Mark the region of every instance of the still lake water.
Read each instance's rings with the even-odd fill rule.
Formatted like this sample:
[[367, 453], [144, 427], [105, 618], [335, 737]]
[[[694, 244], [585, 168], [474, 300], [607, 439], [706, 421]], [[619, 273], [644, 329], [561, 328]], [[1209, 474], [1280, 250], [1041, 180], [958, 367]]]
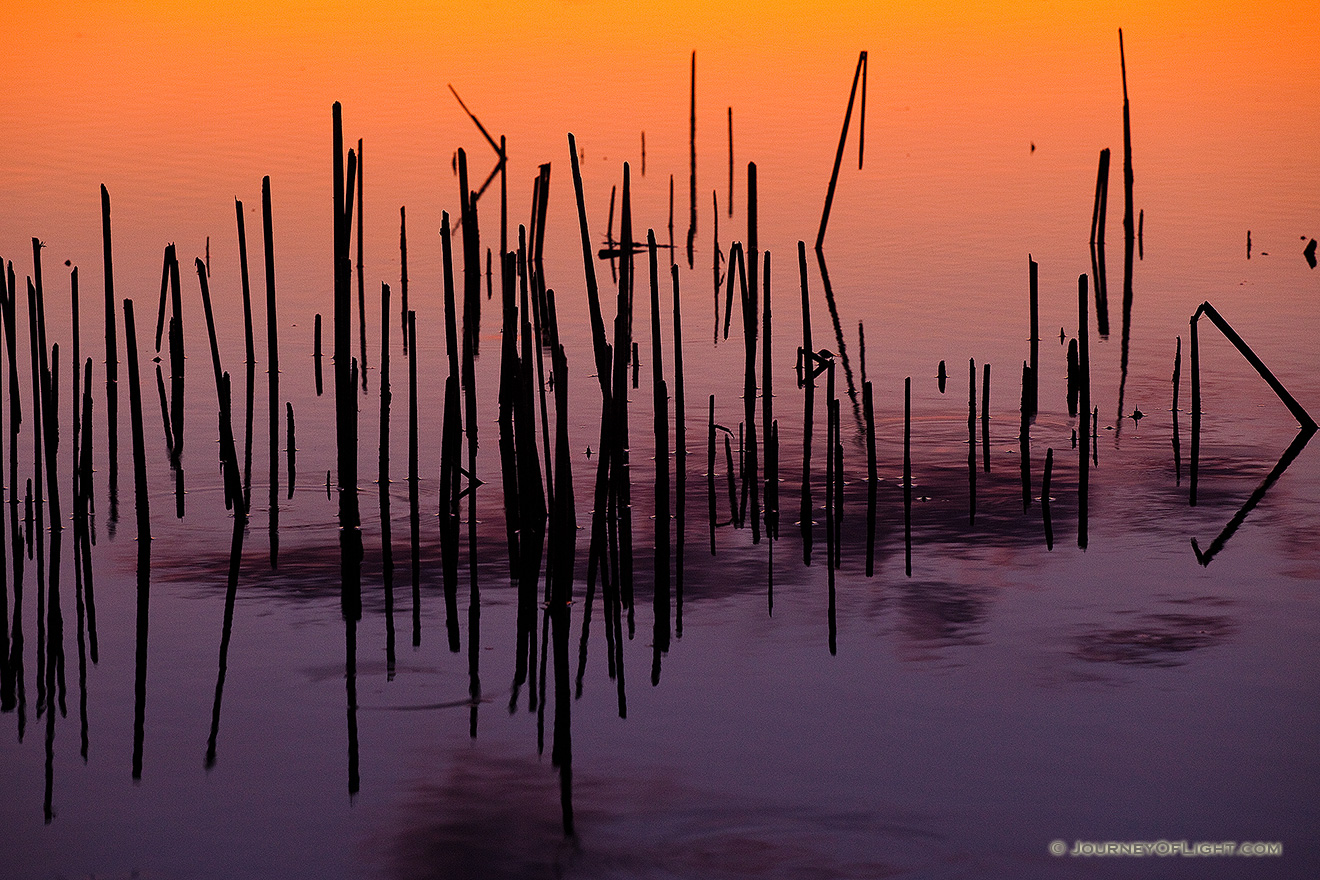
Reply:
[[[0, 716], [0, 875], [8, 877], [795, 877], [1314, 876], [1319, 870], [1320, 452], [1310, 443], [1269, 483], [1298, 423], [1220, 332], [1200, 321], [1202, 416], [1197, 505], [1190, 506], [1190, 315], [1209, 300], [1312, 416], [1320, 414], [1320, 276], [1302, 250], [1320, 231], [1317, 60], [1287, 8], [1025, 10], [778, 8], [751, 17], [712, 6], [635, 13], [585, 2], [546, 10], [507, 4], [459, 22], [398, 8], [363, 22], [306, 8], [4, 13], [7, 31], [29, 37], [4, 61], [7, 150], [0, 162], [0, 250], [19, 280], [20, 482], [33, 477], [27, 302], [32, 236], [42, 238], [48, 341], [60, 343], [60, 509], [72, 510], [70, 262], [80, 268], [81, 355], [94, 359], [94, 574], [99, 661], [92, 664], [75, 594], [72, 527], [46, 549], [59, 576], [65, 685], [50, 705], [40, 701], [36, 561], [25, 562], [22, 586], [23, 701]], [[448, 649], [437, 516], [445, 351], [439, 225], [460, 213], [453, 150], [464, 147], [476, 189], [495, 158], [446, 85], [507, 145], [510, 241], [528, 220], [538, 165], [552, 163], [544, 258], [569, 368], [568, 426], [579, 527], [569, 659], [583, 686], [571, 704], [573, 840], [564, 836], [551, 669], [542, 755], [527, 686], [513, 693], [518, 589], [510, 582], [498, 451], [499, 299], [484, 302], [477, 363], [481, 702], [469, 701], [469, 529], [462, 529], [457, 654]], [[585, 667], [578, 666], [600, 415], [566, 132], [577, 136], [593, 247], [605, 244], [611, 195], [630, 163], [634, 228], [668, 243], [670, 180], [682, 295], [688, 451], [682, 624], [651, 683], [654, 482], [646, 257], [638, 259], [635, 326], [641, 380], [630, 401], [636, 633], [623, 643], [627, 718], [621, 718], [596, 597]], [[772, 261], [774, 406], [781, 433], [781, 540], [732, 527], [720, 451], [715, 555], [710, 552], [705, 443], [708, 395], [735, 436], [744, 411], [742, 327], [717, 340], [712, 269], [716, 193], [721, 250], [747, 237], [747, 162], [757, 163], [760, 244]], [[363, 138], [367, 372], [359, 403], [363, 613], [350, 649], [341, 612], [333, 406], [330, 105], [342, 100], [348, 146]], [[233, 527], [215, 457], [216, 404], [193, 258], [209, 256], [221, 359], [233, 376], [240, 455], [246, 370], [233, 197], [243, 200], [257, 325], [251, 519], [242, 546], [220, 712], [214, 715]], [[137, 694], [138, 565], [123, 326], [119, 326], [118, 522], [109, 516], [99, 184], [112, 196], [116, 298], [134, 298], [143, 379], [152, 537], [145, 696]], [[811, 565], [797, 527], [805, 401], [793, 374], [802, 334], [797, 241], [804, 240], [815, 348], [837, 353], [845, 497], [832, 652], [824, 511], [825, 377], [815, 392]], [[1099, 151], [1112, 149], [1106, 239], [1110, 334], [1102, 338], [1090, 299], [1091, 396], [1099, 416], [1084, 549], [1079, 549], [1079, 459], [1066, 400], [1067, 341], [1078, 335], [1077, 275], [1091, 272], [1090, 225]], [[150, 370], [162, 249], [178, 245], [188, 357], [182, 518]], [[407, 206], [409, 306], [417, 312], [421, 603], [414, 609], [409, 557], [408, 388], [399, 309], [399, 206]], [[376, 471], [381, 357], [380, 282], [389, 283], [394, 664], [390, 664]], [[277, 508], [270, 501], [261, 176], [271, 175], [280, 359]], [[1282, 842], [1281, 857], [1055, 858], [1051, 841]], [[1126, 38], [1137, 210], [1144, 212], [1123, 371], [1123, 128], [1117, 26]], [[1040, 264], [1040, 402], [1030, 433], [1031, 506], [1022, 511], [1018, 406], [1028, 342], [1028, 254]], [[855, 114], [821, 259], [812, 249], [858, 49], [868, 49], [865, 168], [858, 170]], [[875, 397], [879, 479], [874, 575], [865, 576], [867, 468], [859, 323]], [[987, 474], [977, 389], [975, 521], [969, 521], [967, 361], [992, 365]], [[697, 52], [697, 230], [689, 270], [688, 90], [692, 49]], [[912, 377], [911, 573], [906, 572], [903, 491], [903, 386]], [[481, 245], [499, 247], [498, 177], [480, 201]], [[1270, 486], [1205, 566], [1191, 542], [1206, 550], [1266, 481]], [[324, 319], [326, 394], [316, 396], [312, 348], [315, 314]], [[1046, 450], [1054, 450], [1049, 548], [1039, 499]], [[285, 403], [296, 413], [296, 481], [289, 497]], [[614, 315], [610, 263], [596, 261], [607, 321]], [[1176, 444], [1172, 376], [1178, 336], [1183, 361]], [[664, 369], [673, 389], [673, 324], [664, 312]], [[142, 706], [140, 781], [133, 779], [136, 707]], [[735, 167], [729, 214], [729, 107]]]

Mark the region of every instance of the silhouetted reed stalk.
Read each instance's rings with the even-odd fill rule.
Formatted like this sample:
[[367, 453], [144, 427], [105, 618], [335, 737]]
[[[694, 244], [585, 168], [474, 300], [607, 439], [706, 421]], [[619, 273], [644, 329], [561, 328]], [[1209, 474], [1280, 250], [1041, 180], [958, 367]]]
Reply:
[[[421, 637], [419, 460], [418, 401], [416, 351], [415, 311], [409, 311], [407, 318], [409, 397], [409, 431], [408, 476], [410, 523], [410, 562], [412, 593], [412, 644], [419, 647]], [[445, 577], [450, 577], [451, 554], [455, 570], [457, 548], [452, 546], [450, 532], [456, 530], [453, 496], [449, 491], [450, 483], [449, 473], [456, 463], [450, 457], [452, 442], [451, 433], [457, 434], [458, 426], [450, 423], [450, 410], [457, 405], [457, 375], [451, 375], [446, 384], [444, 433], [441, 468], [440, 521]]]
[[400, 231], [399, 235], [400, 247], [400, 300], [401, 330], [402, 342], [405, 347], [405, 354], [407, 343], [408, 285], [407, 252], [406, 214], [406, 206], [400, 206]]
[[[94, 437], [92, 416], [93, 406], [91, 387], [92, 359], [88, 358], [84, 365], [84, 377], [81, 421], [84, 441], [80, 449], [79, 467], [82, 477], [79, 481], [79, 492], [75, 499], [75, 550], [80, 550], [82, 583], [85, 599], [87, 630], [90, 643], [90, 656], [93, 664], [98, 663], [98, 645], [94, 588], [91, 562], [90, 515], [92, 494], [92, 484]], [[3, 541], [0, 539], [0, 571], [4, 570]]]
[[[521, 529], [516, 442], [514, 432], [514, 411], [516, 398], [517, 372], [516, 298], [514, 272], [505, 270], [502, 274], [502, 310], [503, 314], [498, 427], [506, 528], [506, 538], [511, 584], [518, 584], [520, 562], [519, 537]], [[525, 633], [525, 614], [520, 611], [519, 634]], [[525, 662], [525, 645], [518, 653], [518, 657]], [[503, 261], [506, 265], [513, 255], [505, 254]], [[524, 228], [519, 226], [519, 238], [523, 238]]]
[[1026, 387], [1028, 416], [1033, 419], [1038, 411], [1039, 363], [1039, 310], [1038, 287], [1038, 264], [1029, 256], [1030, 359], [1029, 368], [1029, 381]]
[[[231, 419], [230, 394], [228, 374], [222, 371], [207, 277], [204, 262], [198, 258], [196, 265], [207, 326], [214, 377], [216, 385], [219, 427], [220, 455], [224, 487], [226, 509], [234, 509], [241, 518], [245, 513], [242, 484], [239, 473]], [[290, 449], [293, 444], [290, 438]]]
[[362, 389], [365, 395], [367, 389], [367, 375], [368, 369], [366, 335], [365, 279], [363, 273], [363, 177], [364, 167], [362, 151], [364, 141], [359, 137], [357, 144], [356, 203], [357, 213], [356, 236], [356, 269], [359, 323], [359, 339], [360, 343], [359, 358]]
[[547, 577], [550, 591], [549, 614], [551, 620], [555, 671], [555, 718], [551, 763], [560, 770], [562, 819], [565, 835], [571, 838], [575, 833], [571, 796], [571, 704], [569, 686], [568, 642], [576, 553], [576, 517], [567, 422], [568, 404], [568, 385], [567, 366], [563, 349], [556, 341], [551, 351], [552, 371], [556, 396], [555, 482], [561, 489], [555, 496], [555, 507], [550, 526], [550, 557]]
[[[1202, 302], [1192, 317], [1193, 326], [1201, 315], [1205, 315], [1239, 351], [1281, 400], [1297, 420], [1303, 430], [1312, 430], [1316, 428], [1316, 423], [1309, 414], [1287, 390], [1243, 339], [1209, 302]], [[1193, 370], [1194, 412], [1199, 410], [1199, 369], [1197, 365], [1195, 335], [1193, 335]]]
[[679, 275], [677, 265], [670, 261], [673, 303], [675, 382], [674, 405], [675, 453], [676, 472], [675, 503], [676, 532], [675, 537], [674, 595], [675, 603], [675, 632], [681, 639], [682, 631], [682, 613], [686, 511], [686, 469], [687, 453], [685, 415], [685, 405]]
[[669, 413], [668, 387], [663, 375], [657, 246], [653, 229], [648, 231], [648, 241], [651, 301], [651, 357], [652, 365], [655, 466], [654, 541], [654, 582], [653, 605], [655, 615], [652, 684], [657, 686], [660, 678], [661, 656], [669, 650], [671, 631], [671, 572], [670, 568], [671, 536]]
[[[238, 235], [240, 272], [243, 303], [246, 353], [245, 412], [245, 440], [243, 482], [243, 502], [245, 515], [250, 511], [251, 468], [255, 367], [256, 363], [246, 236], [242, 201], [235, 199], [236, 219]], [[321, 387], [318, 382], [318, 396]]]
[[773, 540], [778, 538], [779, 517], [778, 444], [777, 429], [773, 413], [772, 351], [771, 338], [772, 323], [771, 304], [771, 263], [770, 254], [768, 250], [763, 254], [762, 327], [761, 341], [762, 357], [762, 424], [765, 435], [765, 511], [767, 535]]
[[1053, 463], [1053, 448], [1047, 448], [1042, 485], [1042, 493], [1041, 498], [1042, 514], [1047, 546], [1047, 550], [1052, 550], [1053, 542], [1053, 533], [1050, 509], [1050, 486]]
[[1077, 416], [1077, 405], [1080, 392], [1080, 362], [1077, 339], [1075, 338], [1069, 341], [1067, 353], [1067, 400], [1070, 419]]
[[806, 565], [810, 564], [812, 539], [811, 452], [814, 415], [815, 375], [815, 358], [812, 340], [805, 248], [805, 243], [799, 240], [798, 249], [803, 328], [803, 343], [798, 355], [799, 383], [805, 393], [803, 423], [803, 458], [800, 512], [800, 524], [803, 546], [803, 560]]
[[[278, 330], [273, 244], [273, 218], [271, 204], [270, 177], [265, 175], [262, 182], [262, 204], [266, 305], [267, 316], [268, 382], [269, 502], [271, 549], [270, 557], [272, 569], [278, 564], [278, 503], [279, 467], [278, 463], [279, 429], [278, 409], [279, 393]], [[341, 361], [347, 370], [347, 349]]]
[[1081, 414], [1080, 434], [1081, 440], [1079, 466], [1079, 488], [1078, 545], [1080, 549], [1086, 549], [1088, 542], [1089, 475], [1090, 457], [1089, 453], [1091, 412], [1090, 401], [1089, 342], [1089, 322], [1087, 292], [1087, 275], [1081, 274], [1078, 281], [1078, 307], [1079, 311], [1078, 332], [1078, 364], [1079, 406]]
[[[758, 448], [756, 425], [756, 404], [757, 392], [756, 369], [756, 352], [759, 323], [758, 293], [755, 282], [756, 277], [754, 272], [749, 278], [742, 300], [743, 329], [745, 348], [744, 383], [744, 416], [746, 431], [743, 449], [743, 489], [750, 497], [753, 543], [758, 544], [761, 539]], [[754, 224], [755, 199], [754, 188], [749, 188], [749, 223]], [[749, 165], [749, 179], [754, 181], [755, 175], [754, 165]], [[753, 252], [751, 263], [754, 267], [758, 261]]]
[[316, 394], [319, 397], [323, 395], [322, 348], [322, 317], [319, 313], [315, 315], [313, 349], [314, 371]]
[[129, 398], [135, 481], [135, 505], [137, 520], [138, 559], [137, 618], [134, 730], [134, 743], [132, 761], [132, 775], [135, 781], [141, 779], [144, 736], [147, 645], [149, 614], [150, 568], [150, 550], [151, 536], [145, 446], [142, 412], [142, 400], [137, 343], [132, 299], [125, 299], [123, 303], [125, 337], [129, 376]]
[[[734, 174], [733, 116], [731, 105], [727, 110], [728, 138], [729, 155], [728, 172], [728, 216], [733, 218]], [[718, 209], [715, 214], [718, 216]]]
[[[529, 297], [525, 286], [521, 292], [521, 319], [520, 324], [521, 350], [508, 360], [513, 371], [511, 389], [520, 532], [519, 537], [517, 575], [519, 591], [519, 654], [512, 699], [516, 699], [518, 685], [524, 674], [530, 681], [535, 678], [537, 588], [543, 557], [547, 510], [536, 445], [535, 407], [531, 373], [533, 340], [529, 316]], [[514, 278], [512, 264], [507, 264], [510, 281]], [[535, 689], [529, 689], [529, 698], [535, 701]]]
[[1133, 180], [1131, 134], [1129, 105], [1122, 31], [1119, 27], [1120, 58], [1123, 92], [1124, 163], [1125, 210], [1123, 223], [1126, 241], [1131, 242], [1135, 235], [1134, 224]]
[[874, 560], [878, 473], [872, 384], [869, 380], [863, 383], [863, 404], [867, 443], [868, 485], [866, 572], [866, 577], [872, 577]]
[[1176, 346], [1173, 375], [1172, 377], [1173, 395], [1171, 410], [1172, 418], [1172, 441], [1175, 463], [1175, 485], [1181, 485], [1181, 441], [1180, 437], [1178, 400], [1180, 387], [1181, 359], [1181, 336], [1176, 338]]
[[991, 369], [989, 363], [984, 363], [983, 368], [981, 413], [983, 468], [986, 473], [990, 472], [989, 412], [990, 390], [990, 379]]
[[[117, 520], [118, 476], [118, 365], [113, 274], [112, 243], [109, 194], [105, 186], [101, 185], [102, 232], [103, 246], [105, 323], [107, 424], [110, 510], [111, 530]], [[15, 395], [13, 406], [17, 407], [17, 399]], [[11, 488], [14, 485], [11, 471]]]
[[696, 131], [696, 90], [695, 86], [696, 72], [696, 53], [694, 49], [691, 56], [690, 115], [690, 211], [689, 226], [687, 236], [687, 252], [689, 268], [692, 268], [694, 243], [697, 230], [697, 170]]
[[976, 368], [974, 359], [969, 359], [968, 446], [969, 515], [969, 525], [974, 525], [976, 509], [976, 479], [977, 467], [976, 444]]
[[356, 714], [355, 686], [356, 622], [361, 618], [361, 599], [360, 566], [362, 549], [357, 491], [357, 414], [356, 391], [360, 365], [351, 355], [351, 333], [352, 265], [350, 256], [354, 195], [356, 191], [357, 155], [352, 149], [348, 151], [346, 171], [344, 158], [341, 107], [337, 101], [332, 107], [332, 177], [334, 208], [334, 353], [341, 565], [341, 612], [345, 621], [350, 753], [349, 793], [356, 791]]
[[[628, 397], [626, 393], [616, 393], [613, 397], [615, 450], [610, 464], [618, 513], [618, 529], [619, 563], [617, 581], [621, 606], [628, 610], [629, 634], [631, 638], [634, 620], [631, 494], [629, 443]], [[620, 239], [624, 256], [620, 262], [620, 276], [615, 324], [615, 372], [612, 388], [624, 389], [627, 361], [632, 341], [633, 244], [630, 175], [629, 165], [624, 162]]]
[[716, 489], [715, 485], [716, 471], [716, 431], [714, 419], [715, 395], [711, 394], [709, 398], [709, 410], [707, 440], [707, 476], [709, 513], [708, 518], [711, 556], [716, 556], [715, 532], [717, 523], [716, 504]]
[[[17, 362], [16, 279], [13, 264], [8, 262], [0, 289], [0, 313], [3, 317], [7, 361], [9, 412], [9, 482], [10, 490], [9, 501], [11, 526], [17, 536], [17, 507], [18, 485], [17, 466], [19, 441], [22, 418]], [[14, 541], [16, 570], [15, 585], [22, 579], [17, 575], [21, 569], [17, 540]], [[113, 335], [113, 322], [111, 318], [109, 335]]]
[[1021, 411], [1019, 440], [1020, 448], [1020, 463], [1022, 483], [1023, 509], [1025, 513], [1029, 509], [1031, 500], [1030, 449], [1030, 385], [1031, 379], [1030, 366], [1024, 361], [1023, 370], [1023, 380], [1020, 410]]
[[167, 250], [172, 314], [169, 323], [170, 387], [170, 411], [173, 434], [172, 452], [177, 469], [183, 453], [184, 441], [184, 423], [185, 353], [180, 270], [175, 247], [171, 244]]
[[[911, 378], [907, 376], [905, 383], [904, 416], [904, 459], [903, 463], [904, 473], [903, 483], [904, 505], [905, 563], [906, 576], [911, 577], [912, 571], [911, 526], [911, 511], [912, 489], [910, 444], [911, 446], [911, 407], [910, 400]], [[974, 475], [974, 450], [970, 470]], [[974, 364], [973, 366], [973, 390], [974, 388]]]
[[[822, 248], [843, 155], [853, 107], [859, 81], [863, 83], [862, 121], [864, 121], [865, 76], [867, 57], [867, 52], [861, 51], [859, 57], [851, 89], [827, 194], [816, 243], [817, 251]], [[862, 148], [864, 135], [859, 135], [859, 170], [862, 163]]]
[[1105, 234], [1110, 153], [1109, 148], [1100, 151], [1091, 235], [1092, 272], [1095, 282], [1096, 312], [1099, 332], [1102, 338], [1107, 338], [1109, 333], [1106, 274], [1104, 244]]
[[296, 461], [295, 422], [293, 406], [291, 402], [286, 402], [286, 415], [287, 427], [286, 434], [287, 444], [286, 449], [288, 478], [287, 498], [292, 499], [295, 490], [296, 476]]

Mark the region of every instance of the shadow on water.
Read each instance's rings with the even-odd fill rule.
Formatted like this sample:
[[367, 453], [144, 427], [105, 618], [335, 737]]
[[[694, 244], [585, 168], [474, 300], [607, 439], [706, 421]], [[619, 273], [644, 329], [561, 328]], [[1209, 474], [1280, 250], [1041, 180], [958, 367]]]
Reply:
[[[1235, 633], [1238, 627], [1231, 617], [1223, 614], [1205, 613], [1164, 612], [1138, 615], [1124, 626], [1090, 628], [1078, 634], [1072, 653], [1075, 658], [1090, 662], [1167, 668], [1184, 665], [1188, 653], [1227, 642]], [[1230, 600], [1207, 598], [1186, 600], [1210, 609], [1233, 605]]]

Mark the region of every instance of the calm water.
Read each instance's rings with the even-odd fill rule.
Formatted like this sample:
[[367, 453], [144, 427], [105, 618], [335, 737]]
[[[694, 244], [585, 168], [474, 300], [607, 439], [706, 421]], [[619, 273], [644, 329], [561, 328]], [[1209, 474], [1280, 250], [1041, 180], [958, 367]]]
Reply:
[[[72, 334], [67, 260], [79, 267], [82, 356], [93, 358], [95, 664], [76, 582], [73, 527], [45, 543], [47, 585], [25, 558], [18, 620], [12, 571], [6, 572], [8, 631], [22, 630], [22, 693], [0, 718], [0, 875], [18, 877], [650, 877], [1313, 876], [1320, 871], [1315, 667], [1320, 660], [1320, 462], [1314, 442], [1296, 450], [1297, 421], [1220, 332], [1200, 321], [1202, 416], [1197, 504], [1191, 507], [1190, 315], [1208, 299], [1311, 415], [1320, 414], [1320, 275], [1302, 256], [1317, 228], [1316, 58], [1286, 9], [1098, 10], [1055, 18], [1027, 9], [776, 9], [753, 15], [703, 7], [635, 13], [587, 2], [548, 10], [509, 5], [454, 21], [397, 9], [364, 22], [301, 8], [3, 14], [27, 40], [5, 60], [8, 149], [0, 163], [0, 255], [15, 266], [22, 431], [17, 477], [34, 478], [26, 287], [33, 235], [42, 240], [48, 343], [59, 343], [61, 515], [72, 513]], [[456, 654], [448, 646], [438, 506], [445, 353], [440, 216], [460, 216], [454, 150], [464, 147], [477, 189], [496, 157], [445, 86], [449, 83], [507, 150], [510, 241], [529, 220], [538, 165], [552, 164], [544, 253], [569, 369], [567, 424], [578, 525], [569, 644], [571, 775], [551, 764], [557, 733], [553, 651], [540, 713], [514, 685], [519, 593], [510, 579], [497, 426], [501, 336], [498, 269], [482, 313], [476, 375], [481, 488], [462, 505]], [[585, 665], [579, 663], [601, 416], [566, 133], [577, 136], [593, 248], [606, 243], [611, 195], [630, 163], [634, 230], [668, 243], [670, 176], [681, 289], [688, 449], [682, 624], [654, 672], [655, 473], [646, 256], [638, 257], [634, 328], [642, 364], [629, 404], [636, 630], [623, 640], [624, 684], [610, 678], [600, 593], [592, 605]], [[713, 191], [722, 253], [747, 237], [747, 162], [757, 163], [760, 247], [771, 254], [773, 401], [780, 432], [781, 538], [757, 542], [730, 521], [723, 443], [717, 460], [715, 553], [707, 499], [707, 396], [736, 439], [743, 412], [743, 335], [737, 312], [727, 342], [715, 324]], [[344, 104], [346, 147], [363, 138], [367, 387], [358, 394], [363, 545], [361, 622], [344, 624], [334, 440], [330, 104]], [[209, 255], [220, 357], [232, 376], [240, 461], [246, 376], [233, 197], [244, 202], [256, 337], [250, 521], [242, 540], [219, 708], [216, 704], [233, 528], [216, 459], [216, 404], [194, 258]], [[134, 299], [143, 384], [151, 530], [145, 690], [137, 690], [140, 579], [123, 325], [119, 325], [118, 521], [110, 500], [99, 184], [112, 198], [116, 297]], [[825, 375], [814, 396], [811, 564], [799, 529], [805, 396], [793, 374], [802, 328], [797, 241], [804, 239], [814, 346], [838, 357], [844, 508], [832, 627], [825, 527]], [[1078, 335], [1077, 275], [1091, 272], [1090, 224], [1099, 150], [1111, 149], [1106, 245], [1110, 334], [1101, 336], [1090, 297], [1091, 398], [1100, 415], [1081, 550], [1079, 457], [1066, 401], [1067, 341]], [[170, 466], [152, 366], [162, 250], [178, 246], [188, 360], [181, 468]], [[414, 603], [410, 559], [407, 361], [400, 334], [399, 206], [407, 206], [409, 300], [417, 325], [420, 603]], [[1281, 842], [1281, 858], [1055, 858], [1050, 841]], [[278, 491], [271, 501], [261, 176], [271, 175], [279, 341]], [[857, 170], [855, 111], [822, 256], [812, 249], [857, 52], [869, 50], [864, 169]], [[382, 281], [390, 284], [392, 615], [387, 605], [378, 463]], [[1029, 357], [1028, 254], [1040, 264], [1040, 402], [1030, 433], [1030, 508], [1023, 511], [1019, 419], [1022, 362]], [[1145, 213], [1124, 321], [1123, 140], [1117, 26], [1126, 38], [1137, 210]], [[866, 576], [867, 465], [859, 323], [875, 399], [879, 475], [874, 573]], [[684, 248], [689, 221], [688, 92], [692, 49], [697, 50], [697, 224], [691, 269]], [[904, 378], [912, 377], [911, 572], [906, 571], [903, 492]], [[46, 699], [38, 629], [56, 618], [65, 667]], [[669, 251], [660, 251], [664, 371], [674, 393]], [[481, 246], [499, 248], [498, 177], [479, 202]], [[479, 589], [479, 702], [470, 700], [472, 550]], [[968, 359], [976, 361], [975, 519], [968, 470]], [[312, 346], [315, 315], [323, 315], [325, 394], [316, 395]], [[1049, 546], [1039, 498], [1047, 448], [1053, 450]], [[610, 261], [596, 260], [607, 322], [615, 315]], [[290, 492], [285, 403], [295, 410], [296, 479]], [[981, 370], [991, 364], [988, 443], [982, 444]], [[1177, 337], [1183, 339], [1176, 446], [1172, 377]], [[735, 174], [730, 216], [728, 108], [732, 107]], [[562, 806], [570, 797], [577, 835], [565, 838]], [[60, 613], [37, 617], [43, 589]]]

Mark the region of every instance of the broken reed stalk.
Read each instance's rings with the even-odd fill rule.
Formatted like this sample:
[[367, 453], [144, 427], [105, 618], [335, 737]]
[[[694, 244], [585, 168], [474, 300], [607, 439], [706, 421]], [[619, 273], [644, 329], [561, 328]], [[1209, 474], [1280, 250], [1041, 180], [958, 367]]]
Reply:
[[[851, 89], [835, 160], [827, 193], [823, 212], [816, 242], [816, 249], [822, 248], [841, 164], [858, 84], [862, 80], [866, 61], [866, 51], [860, 53]], [[861, 163], [860, 140], [859, 141], [859, 168]]]

